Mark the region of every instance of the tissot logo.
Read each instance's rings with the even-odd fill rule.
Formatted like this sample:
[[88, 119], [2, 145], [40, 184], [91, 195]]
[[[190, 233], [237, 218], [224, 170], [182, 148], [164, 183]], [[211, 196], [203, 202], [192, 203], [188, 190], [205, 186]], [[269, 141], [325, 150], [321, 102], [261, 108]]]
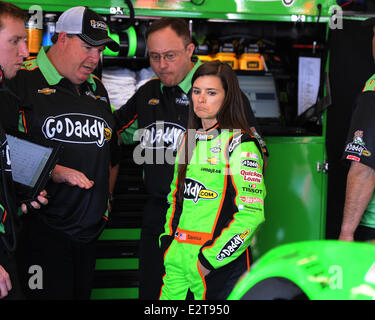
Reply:
[[89, 115], [76, 113], [78, 114], [64, 114], [54, 117], [48, 117], [44, 122], [42, 129], [44, 136], [48, 139], [71, 143], [88, 144], [96, 144], [100, 147], [104, 146], [105, 141], [110, 141], [112, 134], [112, 130], [105, 121], [101, 118]]

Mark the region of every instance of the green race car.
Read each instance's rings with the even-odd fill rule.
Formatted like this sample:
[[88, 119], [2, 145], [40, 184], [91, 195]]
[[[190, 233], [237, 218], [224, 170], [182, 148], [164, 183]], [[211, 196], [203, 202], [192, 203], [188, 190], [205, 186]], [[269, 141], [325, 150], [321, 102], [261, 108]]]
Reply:
[[292, 243], [280, 246], [271, 250], [254, 263], [250, 271], [243, 275], [229, 296], [227, 300], [276, 300], [280, 299], [291, 300], [299, 299], [324, 300], [375, 300], [375, 245], [370, 243], [346, 242], [331, 240], [322, 240]]

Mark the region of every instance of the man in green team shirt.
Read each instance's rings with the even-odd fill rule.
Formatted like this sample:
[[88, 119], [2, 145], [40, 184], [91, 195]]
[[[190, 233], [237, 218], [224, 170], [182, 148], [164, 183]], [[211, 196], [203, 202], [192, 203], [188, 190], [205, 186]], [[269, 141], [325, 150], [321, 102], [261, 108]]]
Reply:
[[[370, 240], [375, 238], [375, 197], [374, 193], [375, 181], [375, 134], [374, 117], [375, 95], [375, 74], [367, 82], [361, 94], [360, 94], [356, 108], [353, 114], [344, 153], [344, 159], [351, 160], [350, 168], [347, 178], [346, 197], [345, 202], [343, 219], [341, 227], [340, 240], [349, 241], [357, 240], [362, 241]], [[373, 56], [375, 60], [375, 18], [371, 18], [362, 23], [366, 26], [372, 26], [374, 33], [372, 42], [373, 48]]]

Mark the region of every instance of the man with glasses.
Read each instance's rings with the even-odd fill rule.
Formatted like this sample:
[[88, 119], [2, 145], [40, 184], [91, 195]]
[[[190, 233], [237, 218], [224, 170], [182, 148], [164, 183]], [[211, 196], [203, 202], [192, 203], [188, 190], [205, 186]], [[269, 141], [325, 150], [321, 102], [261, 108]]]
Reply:
[[[158, 237], [163, 231], [165, 220], [165, 215], [169, 206], [167, 199], [173, 175], [174, 161], [173, 152], [177, 151], [177, 139], [187, 126], [189, 98], [188, 98], [191, 87], [191, 79], [195, 71], [201, 64], [198, 59], [194, 60], [193, 54], [195, 47], [192, 42], [188, 25], [183, 19], [175, 18], [163, 18], [152, 23], [146, 34], [147, 44], [151, 66], [158, 78], [152, 79], [140, 88], [127, 103], [114, 113], [122, 140], [126, 143], [133, 143], [132, 133], [139, 128], [134, 138], [140, 141], [139, 147], [135, 148], [134, 157], [135, 162], [144, 165], [144, 181], [149, 197], [144, 209], [140, 247], [140, 299], [158, 299], [162, 283], [163, 267], [162, 253], [158, 245]], [[251, 114], [249, 123], [254, 125], [255, 121], [253, 114], [248, 110]]]

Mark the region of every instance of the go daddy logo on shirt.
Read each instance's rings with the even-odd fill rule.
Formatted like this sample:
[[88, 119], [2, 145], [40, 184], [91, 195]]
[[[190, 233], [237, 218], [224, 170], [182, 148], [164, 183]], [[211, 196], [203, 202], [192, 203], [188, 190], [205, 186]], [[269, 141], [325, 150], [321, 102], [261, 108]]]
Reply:
[[92, 144], [96, 144], [100, 147], [104, 146], [105, 141], [110, 141], [112, 134], [112, 130], [104, 119], [90, 115], [78, 113], [73, 113], [69, 114], [64, 114], [54, 117], [48, 117], [44, 122], [42, 129], [44, 136], [48, 139], [71, 143]]
[[200, 182], [193, 179], [187, 178], [185, 179], [184, 190], [184, 198], [186, 199], [193, 200], [195, 204], [196, 203], [201, 199], [215, 199], [219, 196], [218, 195], [214, 190], [210, 190], [205, 187], [205, 185]]
[[158, 121], [149, 125], [143, 129], [139, 129], [140, 139], [140, 146], [145, 149], [168, 149], [177, 150], [179, 139], [181, 135], [185, 130], [183, 127], [175, 123], [169, 122]]

